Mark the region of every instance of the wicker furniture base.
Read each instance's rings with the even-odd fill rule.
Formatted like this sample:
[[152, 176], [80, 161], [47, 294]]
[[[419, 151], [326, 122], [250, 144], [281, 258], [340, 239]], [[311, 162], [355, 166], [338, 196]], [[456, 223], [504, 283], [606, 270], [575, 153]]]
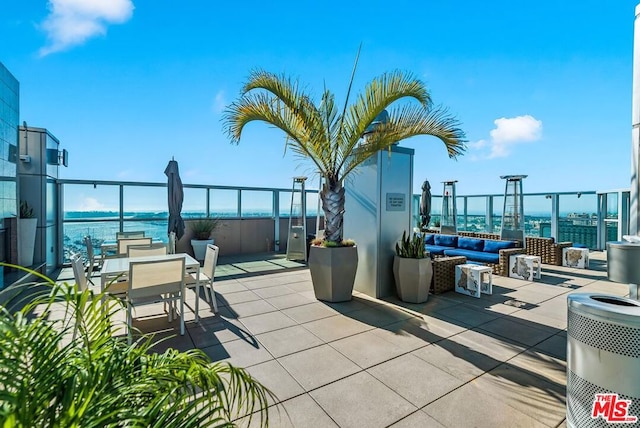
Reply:
[[434, 258], [432, 262], [433, 276], [431, 290], [434, 294], [439, 294], [447, 291], [454, 290], [455, 284], [455, 265], [466, 264], [466, 257], [462, 256], [445, 257]]
[[530, 255], [535, 255], [540, 256], [543, 264], [561, 266], [563, 261], [563, 249], [573, 246], [571, 242], [560, 242], [556, 243], [553, 238], [535, 237], [526, 237], [526, 253]]

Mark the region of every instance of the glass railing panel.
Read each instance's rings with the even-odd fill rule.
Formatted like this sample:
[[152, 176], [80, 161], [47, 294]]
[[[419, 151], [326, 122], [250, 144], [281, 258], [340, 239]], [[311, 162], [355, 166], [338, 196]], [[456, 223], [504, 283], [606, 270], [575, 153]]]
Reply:
[[222, 189], [210, 189], [209, 211], [212, 217], [238, 217], [238, 190]]
[[486, 232], [486, 220], [485, 222], [486, 214], [486, 197], [471, 197], [467, 197], [467, 223], [458, 229], [473, 232]]
[[[273, 217], [273, 192], [269, 191], [265, 191], [243, 190], [241, 193], [241, 201], [242, 211], [241, 215], [243, 218], [248, 217], [254, 218], [257, 217]], [[297, 203], [300, 204], [299, 193]]]
[[163, 218], [168, 218], [168, 208], [167, 187], [137, 186], [124, 186], [123, 193], [123, 214], [125, 219], [140, 219]]
[[316, 192], [306, 192], [306, 200], [307, 216], [317, 216], [319, 211], [321, 217], [323, 217], [323, 212], [321, 203], [319, 199], [319, 194]]
[[206, 202], [207, 189], [195, 188], [184, 188], [184, 197], [181, 215], [184, 219], [205, 217], [207, 209]]
[[288, 218], [290, 214], [291, 206], [291, 198], [292, 192], [288, 191], [279, 191], [279, 213], [280, 217], [284, 217]]
[[491, 229], [489, 233], [501, 233], [502, 214], [504, 209], [504, 196], [493, 196], [493, 207], [492, 214]]
[[619, 193], [607, 193], [606, 204], [607, 205], [605, 218], [610, 219], [618, 219], [618, 207]]
[[550, 237], [551, 229], [552, 201], [551, 195], [526, 195], [525, 193], [523, 202], [524, 206], [524, 218], [525, 236], [544, 237]]
[[105, 185], [79, 184], [65, 184], [63, 188], [63, 200], [64, 220], [71, 220], [96, 219], [119, 218], [119, 186], [115, 185]]
[[74, 253], [81, 253], [85, 259], [87, 255], [84, 241], [84, 236], [90, 236], [93, 242], [94, 250], [96, 255], [100, 255], [100, 245], [106, 240], [114, 240], [117, 232], [119, 231], [119, 221], [102, 221], [80, 222], [63, 222], [63, 257], [65, 264], [70, 260], [70, 256]]
[[559, 208], [558, 241], [561, 242], [569, 241], [574, 243], [581, 244], [593, 249], [597, 247], [597, 196], [594, 194], [579, 194], [559, 195]]

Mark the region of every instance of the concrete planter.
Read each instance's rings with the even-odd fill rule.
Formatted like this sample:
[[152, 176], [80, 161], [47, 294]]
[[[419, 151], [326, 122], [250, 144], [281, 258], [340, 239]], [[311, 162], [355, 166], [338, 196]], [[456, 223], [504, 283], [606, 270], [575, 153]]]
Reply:
[[393, 270], [397, 293], [400, 299], [405, 302], [412, 303], [422, 303], [427, 301], [432, 277], [433, 275], [431, 258], [416, 259], [412, 258], [403, 258], [396, 255], [394, 257]]
[[28, 267], [33, 264], [37, 226], [37, 218], [20, 218], [18, 221], [18, 265]]
[[194, 258], [199, 261], [204, 260], [206, 252], [207, 244], [214, 244], [214, 239], [202, 240], [191, 239], [191, 243], [194, 253]]
[[350, 247], [340, 247], [328, 248], [316, 246], [311, 246], [308, 263], [312, 279], [315, 295], [318, 300], [330, 302], [340, 302], [352, 300], [352, 295], [358, 263], [358, 255], [356, 246]]

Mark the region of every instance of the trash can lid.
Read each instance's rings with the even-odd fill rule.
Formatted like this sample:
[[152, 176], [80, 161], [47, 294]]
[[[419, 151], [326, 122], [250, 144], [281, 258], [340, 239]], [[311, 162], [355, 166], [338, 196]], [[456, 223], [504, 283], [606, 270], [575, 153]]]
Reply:
[[580, 313], [594, 317], [608, 320], [631, 326], [640, 326], [640, 302], [630, 299], [613, 295], [609, 295], [596, 293], [575, 293], [567, 296], [567, 302], [569, 311], [580, 314]]

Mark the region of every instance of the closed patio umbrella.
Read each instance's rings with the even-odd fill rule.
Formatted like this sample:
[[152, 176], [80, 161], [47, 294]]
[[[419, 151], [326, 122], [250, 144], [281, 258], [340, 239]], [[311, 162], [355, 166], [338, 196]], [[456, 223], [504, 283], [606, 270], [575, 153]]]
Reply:
[[422, 186], [422, 192], [420, 202], [420, 212], [419, 212], [421, 220], [421, 229], [426, 229], [430, 221], [431, 217], [430, 213], [431, 209], [432, 195], [431, 196], [430, 184], [428, 180], [425, 180]]
[[165, 170], [165, 174], [168, 178], [168, 208], [169, 212], [168, 229], [168, 233], [175, 232], [177, 240], [179, 239], [184, 235], [185, 225], [181, 216], [181, 212], [184, 198], [183, 187], [179, 174], [178, 165], [177, 161], [170, 160]]

